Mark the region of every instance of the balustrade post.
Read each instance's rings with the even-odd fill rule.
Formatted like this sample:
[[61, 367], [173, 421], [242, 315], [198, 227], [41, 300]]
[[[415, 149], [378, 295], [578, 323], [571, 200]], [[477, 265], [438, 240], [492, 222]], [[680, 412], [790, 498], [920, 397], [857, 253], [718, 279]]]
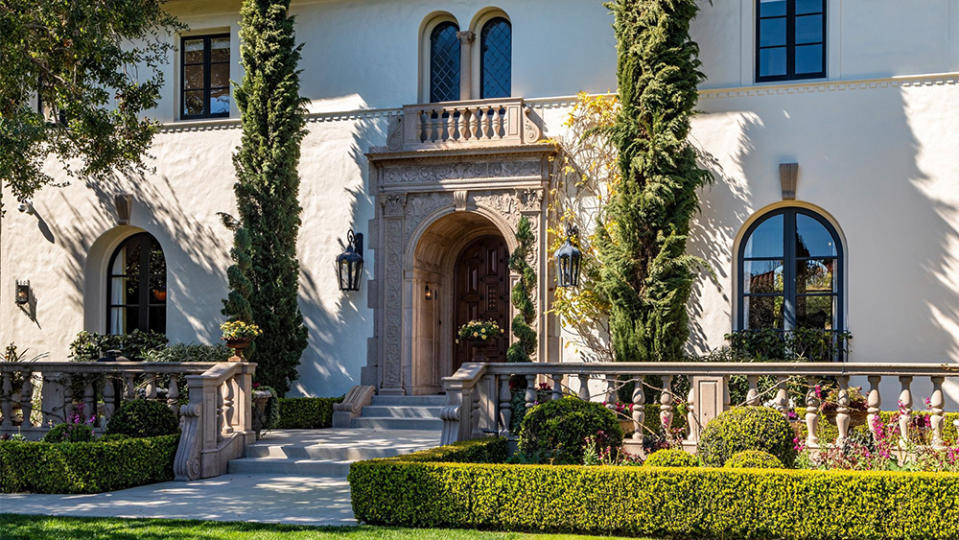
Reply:
[[42, 422], [44, 426], [52, 424], [57, 424], [66, 421], [65, 406], [65, 395], [63, 386], [63, 382], [66, 378], [64, 374], [57, 372], [48, 372], [43, 375], [43, 385], [41, 391]]
[[27, 428], [34, 426], [31, 417], [33, 409], [33, 393], [34, 389], [33, 380], [33, 373], [30, 371], [23, 372], [24, 381], [20, 393], [20, 403], [23, 420], [21, 426]]
[[614, 375], [606, 375], [606, 408], [615, 414], [616, 414], [616, 405], [618, 398], [615, 384], [616, 380]]
[[105, 429], [110, 419], [115, 411], [115, 392], [114, 381], [112, 377], [108, 375], [104, 377], [102, 393], [104, 403], [102, 411], [98, 420], [98, 423], [100, 427]]
[[746, 398], [746, 405], [751, 406], [756, 406], [760, 404], [759, 400], [758, 381], [759, 377], [756, 375], [748, 375], [747, 378], [748, 390]]
[[879, 385], [881, 380], [881, 376], [872, 375], [867, 378], [870, 386], [867, 399], [867, 423], [874, 440], [878, 441], [881, 434], [879, 430], [883, 428], [876, 426], [879, 422], [881, 407], [881, 397], [879, 389]]
[[224, 404], [224, 417], [225, 423], [223, 432], [228, 434], [234, 432], [235, 419], [234, 396], [235, 398], [234, 383], [232, 376], [224, 382], [225, 391]]
[[12, 383], [12, 374], [5, 371], [2, 375], [2, 384], [0, 384], [0, 411], [3, 417], [0, 423], [0, 427], [8, 428], [12, 427], [12, 396], [13, 392]]
[[531, 408], [535, 405], [537, 395], [535, 386], [536, 376], [534, 375], [526, 375], [525, 378], [527, 385], [525, 393], [525, 406], [527, 410]]
[[908, 429], [911, 419], [911, 413], [913, 402], [911, 388], [912, 376], [900, 376], [901, 392], [899, 396], [898, 407], [899, 411], [900, 445], [905, 446], [908, 442]]
[[778, 411], [788, 418], [789, 400], [786, 384], [789, 378], [780, 375], [777, 379], [777, 385], [778, 389], [775, 397], [774, 406]]
[[578, 377], [580, 384], [578, 393], [578, 397], [586, 401], [590, 401], [590, 395], [588, 385], [589, 379], [589, 375], [586, 373], [579, 373]]
[[510, 437], [510, 424], [512, 416], [512, 405], [511, 400], [512, 396], [510, 388], [510, 376], [503, 376], [500, 380], [499, 399], [500, 403], [499, 407], [500, 421], [501, 428], [498, 434], [503, 437]]
[[660, 417], [662, 428], [668, 440], [671, 436], [671, 428], [674, 415], [673, 410], [674, 408], [673, 404], [674, 400], [671, 388], [673, 375], [662, 375], [662, 391], [660, 397]]
[[87, 380], [84, 387], [82, 415], [82, 420], [85, 421], [97, 416], [96, 405], [96, 398], [94, 390], [93, 381], [91, 380]]
[[840, 446], [847, 441], [850, 424], [850, 415], [849, 380], [849, 376], [837, 376], [838, 388], [838, 392], [836, 416], [836, 422], [838, 430], [837, 446]]
[[632, 395], [632, 416], [634, 428], [632, 439], [641, 445], [644, 439], [645, 409], [644, 378], [639, 376], [636, 381]]
[[818, 379], [809, 375], [807, 382], [805, 421], [807, 429], [806, 446], [810, 448], [819, 448], [819, 443], [818, 430], [819, 412], [821, 401], [816, 390]]
[[933, 390], [929, 400], [929, 405], [931, 414], [930, 423], [932, 434], [932, 438], [931, 445], [936, 449], [940, 449], [944, 447], [944, 442], [942, 436], [943, 425], [945, 420], [944, 415], [944, 397], [942, 387], [945, 377], [935, 376], [930, 379], [933, 386]]
[[215, 389], [215, 405], [216, 409], [215, 418], [215, 440], [219, 440], [220, 436], [223, 432], [224, 414], [223, 384], [221, 382]]
[[471, 139], [474, 141], [481, 138], [480, 127], [480, 110], [478, 108], [470, 110], [469, 129], [471, 135]]
[[562, 397], [562, 375], [557, 373], [551, 376], [552, 381], [552, 385], [551, 400], [557, 400]]
[[698, 441], [698, 436], [701, 426], [697, 426], [698, 420], [696, 416], [696, 410], [697, 406], [696, 401], [696, 395], [693, 377], [689, 377], [690, 383], [690, 389], [687, 395], [688, 404], [687, 405], [687, 430], [688, 434], [686, 439], [689, 443], [694, 444]]
[[157, 396], [157, 384], [156, 374], [146, 374], [145, 398], [149, 400], [155, 400]]
[[124, 385], [123, 400], [130, 400], [135, 399], [135, 374], [131, 373], [125, 373], [124, 376]]
[[176, 373], [170, 375], [167, 397], [167, 405], [175, 415], [179, 418], [179, 398], [180, 396]]

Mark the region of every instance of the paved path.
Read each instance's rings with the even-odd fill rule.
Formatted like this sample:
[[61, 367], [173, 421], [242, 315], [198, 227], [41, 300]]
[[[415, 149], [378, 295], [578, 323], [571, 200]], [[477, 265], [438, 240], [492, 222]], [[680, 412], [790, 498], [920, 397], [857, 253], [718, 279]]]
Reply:
[[61, 516], [156, 518], [267, 522], [309, 525], [356, 525], [351, 509], [349, 485], [344, 478], [258, 474], [230, 474], [214, 478], [189, 482], [166, 482], [105, 493], [84, 495], [0, 494], [0, 513], [37, 514]]

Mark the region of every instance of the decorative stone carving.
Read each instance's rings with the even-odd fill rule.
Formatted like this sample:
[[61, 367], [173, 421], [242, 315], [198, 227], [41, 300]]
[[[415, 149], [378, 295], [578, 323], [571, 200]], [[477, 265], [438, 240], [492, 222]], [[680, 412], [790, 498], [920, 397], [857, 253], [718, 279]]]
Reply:
[[395, 116], [389, 118], [388, 129], [387, 148], [391, 151], [398, 151], [402, 149], [403, 141], [403, 116]]
[[533, 180], [538, 181], [543, 179], [542, 164], [538, 158], [514, 161], [466, 161], [447, 163], [415, 163], [383, 166], [379, 178], [381, 185], [387, 186], [404, 185], [439, 185], [445, 183], [459, 181], [476, 181]]
[[412, 234], [425, 218], [442, 208], [454, 205], [454, 195], [450, 193], [436, 192], [430, 193], [416, 193], [410, 194], [408, 198], [405, 230], [406, 234], [404, 245], [409, 241]]
[[523, 111], [524, 115], [523, 142], [527, 144], [531, 144], [539, 141], [542, 137], [542, 131], [536, 122], [532, 118], [533, 110], [529, 107], [524, 107]]
[[525, 212], [537, 212], [541, 211], [541, 205], [543, 198], [543, 194], [542, 190], [536, 189], [519, 189], [516, 194], [520, 211]]
[[406, 198], [406, 194], [393, 194], [386, 196], [383, 203], [384, 207], [383, 211], [384, 217], [401, 217], [405, 214]]
[[467, 207], [467, 201], [469, 192], [465, 190], [454, 191], [454, 206], [456, 211], [465, 211]]

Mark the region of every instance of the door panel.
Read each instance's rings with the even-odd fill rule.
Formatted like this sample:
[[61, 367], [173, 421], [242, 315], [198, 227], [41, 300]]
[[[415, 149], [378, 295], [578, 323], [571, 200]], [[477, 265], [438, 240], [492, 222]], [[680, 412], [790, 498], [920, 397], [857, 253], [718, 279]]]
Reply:
[[454, 346], [452, 371], [456, 371], [462, 363], [482, 356], [485, 361], [496, 362], [504, 361], [509, 338], [505, 333], [489, 340], [482, 345], [473, 345], [466, 342], [455, 344], [458, 328], [471, 320], [494, 320], [505, 332], [508, 327], [509, 304], [508, 300], [509, 273], [507, 268], [508, 252], [504, 238], [496, 236], [486, 236], [478, 239], [467, 245], [460, 254], [454, 268], [454, 324], [452, 329]]

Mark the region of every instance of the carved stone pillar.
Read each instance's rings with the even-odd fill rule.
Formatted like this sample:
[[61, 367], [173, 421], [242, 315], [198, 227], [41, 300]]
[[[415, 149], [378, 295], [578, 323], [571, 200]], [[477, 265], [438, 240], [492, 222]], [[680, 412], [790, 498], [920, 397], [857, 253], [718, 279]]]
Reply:
[[406, 209], [406, 194], [401, 195], [387, 195], [382, 201], [381, 252], [377, 254], [380, 266], [379, 281], [383, 283], [384, 296], [382, 307], [382, 344], [384, 352], [381, 368], [380, 393], [387, 395], [402, 395], [404, 391], [402, 385], [402, 318], [403, 269], [402, 249], [405, 244], [404, 239], [403, 221]]
[[460, 43], [461, 58], [460, 61], [460, 100], [464, 101], [472, 99], [471, 95], [472, 89], [472, 49], [475, 38], [475, 33], [471, 31], [461, 31], [456, 33]]

